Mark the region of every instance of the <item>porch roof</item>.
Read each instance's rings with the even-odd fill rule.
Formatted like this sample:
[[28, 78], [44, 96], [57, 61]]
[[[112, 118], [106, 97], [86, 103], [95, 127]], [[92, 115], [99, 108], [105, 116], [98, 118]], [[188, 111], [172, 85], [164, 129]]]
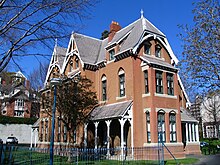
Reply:
[[181, 122], [198, 122], [187, 110], [181, 107]]
[[99, 120], [109, 119], [116, 118], [120, 118], [124, 116], [132, 104], [132, 103], [131, 99], [130, 101], [121, 102], [112, 104], [105, 105], [103, 106], [99, 106], [93, 109], [91, 113], [90, 114], [90, 120], [94, 121]]

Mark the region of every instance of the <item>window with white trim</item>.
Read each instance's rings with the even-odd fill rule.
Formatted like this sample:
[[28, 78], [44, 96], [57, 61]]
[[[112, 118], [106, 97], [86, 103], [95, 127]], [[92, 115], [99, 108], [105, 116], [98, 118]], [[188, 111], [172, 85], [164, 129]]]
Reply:
[[107, 80], [105, 76], [103, 76], [102, 79], [102, 101], [106, 101], [107, 99]]
[[146, 113], [146, 127], [147, 131], [146, 129], [147, 133], [147, 142], [150, 143], [151, 142], [151, 138], [150, 127], [150, 113], [148, 110]]
[[149, 89], [148, 80], [148, 71], [146, 70], [145, 69], [144, 74], [145, 88], [145, 94], [149, 93]]
[[169, 73], [167, 73], [167, 89], [168, 95], [174, 95], [174, 85], [173, 78], [173, 74]]
[[162, 75], [163, 77], [163, 72], [161, 71], [156, 71], [156, 93], [164, 94], [163, 93], [163, 78]]
[[160, 111], [157, 113], [158, 117], [158, 141], [162, 140], [162, 142], [165, 142], [166, 140], [165, 124], [165, 112], [164, 111]]
[[22, 99], [18, 99], [15, 101], [15, 105], [18, 107], [24, 107], [24, 100]]
[[149, 42], [145, 42], [144, 45], [144, 53], [148, 55], [152, 54], [151, 53], [151, 44]]
[[64, 123], [63, 132], [63, 141], [66, 142], [67, 142], [67, 127]]
[[170, 142], [176, 142], [177, 141], [176, 136], [176, 114], [174, 113], [170, 113], [169, 115], [170, 129]]
[[125, 96], [125, 75], [124, 70], [121, 69], [119, 72], [119, 96], [121, 97]]
[[114, 60], [115, 59], [114, 54], [115, 56], [115, 50], [113, 49], [112, 48], [109, 52], [109, 61]]
[[161, 58], [161, 49], [162, 49], [160, 45], [156, 45], [155, 48], [155, 56]]

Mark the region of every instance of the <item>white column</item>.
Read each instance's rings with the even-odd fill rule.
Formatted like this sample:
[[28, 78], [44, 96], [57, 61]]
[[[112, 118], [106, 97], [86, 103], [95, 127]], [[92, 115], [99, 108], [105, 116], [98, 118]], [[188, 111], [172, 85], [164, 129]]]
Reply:
[[97, 137], [98, 139], [97, 134], [97, 130], [99, 122], [95, 122], [95, 149], [97, 149], [98, 141], [98, 140]]
[[186, 143], [189, 142], [188, 135], [189, 135], [188, 128], [188, 123], [185, 124], [186, 132]]
[[87, 146], [87, 129], [88, 123], [84, 123], [84, 148], [88, 147]]
[[124, 126], [125, 120], [123, 118], [119, 120], [121, 127], [121, 157], [122, 159], [124, 155], [123, 151], [124, 147]]
[[32, 138], [33, 134], [33, 129], [31, 127], [31, 141], [30, 148], [32, 148], [32, 140], [33, 142]]
[[196, 135], [196, 141], [199, 142], [199, 135], [198, 124], [195, 125]]
[[35, 139], [34, 142], [35, 142], [34, 145], [35, 149], [37, 146], [37, 141], [38, 133], [38, 129], [35, 129], [34, 134]]
[[192, 142], [192, 134], [191, 127], [191, 123], [189, 123], [189, 133], [190, 137], [189, 135], [189, 141]]
[[105, 121], [105, 122], [107, 126], [107, 155], [110, 155], [110, 126], [111, 120], [109, 120]]
[[192, 127], [192, 141], [195, 141], [195, 124], [193, 122]]

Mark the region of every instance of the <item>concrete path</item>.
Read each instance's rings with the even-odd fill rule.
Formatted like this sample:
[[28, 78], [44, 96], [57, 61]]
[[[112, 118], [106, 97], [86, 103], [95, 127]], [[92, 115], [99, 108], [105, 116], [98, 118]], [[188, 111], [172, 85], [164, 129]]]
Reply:
[[220, 154], [215, 154], [217, 155], [209, 155], [203, 156], [201, 159], [200, 157], [200, 161], [193, 165], [220, 165]]

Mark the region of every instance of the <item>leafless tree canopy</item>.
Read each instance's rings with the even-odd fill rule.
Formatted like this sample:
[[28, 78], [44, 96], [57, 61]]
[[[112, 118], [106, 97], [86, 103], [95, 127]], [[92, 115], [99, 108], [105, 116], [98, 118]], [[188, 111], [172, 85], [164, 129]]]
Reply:
[[219, 89], [220, 87], [220, 27], [220, 5], [218, 0], [203, 0], [195, 3], [195, 7], [193, 11], [194, 17], [194, 23], [193, 27], [186, 26], [182, 26], [184, 32], [180, 36], [184, 43], [183, 47], [184, 47], [182, 66], [186, 69], [184, 73], [185, 78], [194, 86], [197, 91], [200, 87], [206, 90], [213, 89]]
[[10, 60], [11, 60], [17, 65], [15, 58], [17, 55], [19, 57], [33, 54], [34, 55], [40, 55], [29, 51], [30, 47], [34, 47], [37, 48], [43, 44], [47, 47], [51, 47], [51, 43], [54, 43], [55, 38], [63, 38], [70, 34], [70, 28], [73, 32], [80, 25], [76, 22], [82, 19], [89, 16], [89, 9], [96, 4], [96, 0], [0, 0], [0, 63], [0, 72], [7, 66]]
[[[213, 126], [217, 126], [220, 121], [220, 91], [216, 91], [214, 92], [210, 92], [204, 99], [203, 103], [201, 105], [201, 113], [203, 122], [208, 122], [212, 124]], [[218, 133], [218, 131], [215, 132]]]
[[46, 78], [47, 71], [48, 69], [49, 63], [45, 62], [44, 63], [40, 63], [39, 67], [33, 70], [28, 77], [28, 78], [31, 83], [30, 85], [32, 86], [30, 87], [36, 91], [38, 91], [38, 90], [43, 88], [44, 82]]

